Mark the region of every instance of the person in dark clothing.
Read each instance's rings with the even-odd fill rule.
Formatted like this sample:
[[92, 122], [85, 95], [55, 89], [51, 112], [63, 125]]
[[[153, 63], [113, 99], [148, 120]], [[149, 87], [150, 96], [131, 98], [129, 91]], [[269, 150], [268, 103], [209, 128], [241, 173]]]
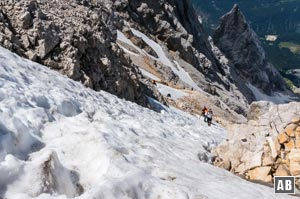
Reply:
[[156, 86], [157, 85], [155, 80], [152, 80], [152, 84]]
[[204, 108], [202, 110], [202, 114], [201, 114], [204, 118], [204, 122], [207, 122], [207, 117], [206, 117], [208, 110], [205, 105]]
[[209, 110], [206, 115], [208, 126], [211, 126], [212, 122], [213, 113], [211, 108], [210, 110], [209, 108]]

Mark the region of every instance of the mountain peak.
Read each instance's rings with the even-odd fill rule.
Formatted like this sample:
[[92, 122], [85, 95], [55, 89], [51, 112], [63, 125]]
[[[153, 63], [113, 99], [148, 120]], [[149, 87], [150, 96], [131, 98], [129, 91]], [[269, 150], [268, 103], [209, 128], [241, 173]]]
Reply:
[[239, 5], [238, 4], [234, 4], [234, 5], [231, 11], [238, 12], [240, 11]]
[[233, 8], [221, 18], [221, 22], [226, 24], [228, 25], [232, 25], [231, 29], [232, 28], [241, 27], [243, 28], [241, 29], [248, 28], [248, 24], [245, 17], [240, 8], [238, 5], [239, 4], [234, 4]]
[[219, 27], [216, 30], [213, 36], [214, 42], [226, 56], [230, 58], [233, 66], [232, 67], [236, 68], [249, 84], [253, 84], [253, 85], [269, 94], [273, 91], [281, 91], [286, 89], [285, 85], [282, 78], [279, 73], [266, 59], [264, 50], [262, 47], [258, 37], [254, 31], [250, 27], [245, 17], [239, 8], [237, 4], [235, 4], [231, 11], [226, 14], [221, 18]]

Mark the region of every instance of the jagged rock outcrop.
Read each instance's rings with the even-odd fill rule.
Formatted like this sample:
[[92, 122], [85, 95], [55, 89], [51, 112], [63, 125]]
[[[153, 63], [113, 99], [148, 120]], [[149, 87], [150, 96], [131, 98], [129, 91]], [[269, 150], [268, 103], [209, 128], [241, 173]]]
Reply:
[[174, 51], [178, 51], [185, 60], [195, 66], [199, 65], [200, 61], [195, 55], [194, 46], [197, 46], [197, 49], [211, 59], [212, 55], [207, 40], [207, 36], [202, 27], [197, 21], [197, 16], [194, 14], [192, 6], [189, 1], [175, 1], [163, 0], [155, 2], [148, 0], [139, 1], [137, 0], [123, 0], [121, 4], [116, 3], [116, 9], [127, 22], [132, 21], [138, 24], [148, 32], [153, 35], [157, 36], [162, 41], [166, 42], [169, 49]]
[[[300, 107], [300, 103], [294, 102], [287, 104], [278, 105], [268, 102], [255, 102], [250, 106], [249, 120], [247, 124], [235, 124], [227, 126], [230, 133], [228, 140], [215, 148], [216, 160], [215, 158], [214, 164], [238, 174], [242, 175], [251, 180], [257, 180], [267, 182], [272, 182], [273, 176], [280, 176], [289, 175], [300, 176], [299, 157], [300, 141], [300, 121], [299, 117]], [[300, 182], [298, 178], [298, 183]]]
[[[202, 25], [193, 9], [190, 0], [179, 1], [163, 0], [155, 2], [148, 0], [138, 1], [134, 0], [115, 1], [116, 14], [122, 19], [116, 25], [121, 32], [136, 45], [139, 46], [136, 37], [132, 34], [130, 29], [133, 28], [142, 32], [155, 41], [162, 47], [170, 60], [178, 62], [190, 75], [200, 88], [206, 92], [217, 96], [230, 108], [240, 114], [246, 115], [248, 107], [248, 101], [239, 90], [231, 77], [230, 70], [225, 57], [217, 48], [206, 33]], [[162, 72], [166, 76], [171, 77], [170, 81], [175, 84], [179, 84], [187, 87], [184, 83], [180, 82], [178, 76], [159, 69], [155, 72]], [[151, 63], [156, 69], [161, 68], [165, 69], [167, 66], [161, 66], [162, 64], [155, 61], [146, 61]], [[138, 65], [143, 61], [130, 53], [129, 57]], [[128, 50], [135, 53], [134, 49], [119, 41], [122, 46]], [[152, 55], [148, 48], [141, 48]]]
[[214, 42], [226, 56], [230, 61], [231, 70], [235, 72], [241, 79], [243, 83], [237, 83], [244, 89], [240, 89], [250, 102], [255, 100], [253, 93], [249, 92], [249, 88], [247, 88], [247, 83], [251, 84], [260, 89], [266, 94], [271, 95], [275, 91], [280, 91], [282, 92], [287, 90], [284, 80], [278, 72], [267, 59], [258, 37], [247, 22], [238, 5], [234, 5], [232, 10], [221, 18], [219, 27], [216, 30], [213, 36]]
[[7, 1], [1, 5], [0, 12], [0, 44], [5, 47], [21, 55], [59, 71], [73, 79], [81, 82], [88, 87], [98, 90], [105, 90], [111, 93], [128, 100], [137, 102], [143, 105], [147, 105], [146, 93], [153, 97], [153, 91], [140, 80], [141, 76], [129, 59], [125, 58], [121, 50], [116, 43], [116, 29], [113, 24], [117, 17], [113, 15], [112, 1], [78, 1], [76, 0], [55, 2], [49, 1], [22, 0], [15, 2]]
[[210, 79], [228, 87], [227, 83], [222, 80], [217, 73], [225, 75], [226, 71], [215, 55], [208, 39], [208, 35], [205, 31], [190, 1], [191, 0], [162, 0], [154, 2], [150, 0], [130, 0], [132, 1], [124, 0], [119, 3], [115, 3], [116, 7], [116, 10], [125, 21], [130, 23], [130, 25], [154, 36], [161, 41], [165, 43], [168, 49], [172, 51], [178, 52], [181, 58], [202, 72], [207, 73]]

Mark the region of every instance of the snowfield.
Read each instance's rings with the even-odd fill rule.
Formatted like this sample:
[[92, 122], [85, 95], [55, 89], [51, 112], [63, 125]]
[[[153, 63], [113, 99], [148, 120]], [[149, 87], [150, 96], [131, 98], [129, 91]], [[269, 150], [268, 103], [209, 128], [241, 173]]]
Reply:
[[94, 199], [226, 199], [291, 198], [285, 195], [274, 196], [272, 188], [248, 182], [224, 170], [212, 166], [204, 161], [209, 161], [211, 147], [225, 139], [227, 134], [221, 127], [214, 125], [210, 128], [200, 119], [172, 108], [163, 107], [160, 113], [155, 112], [119, 98], [105, 92], [95, 92], [43, 66], [21, 58], [0, 46], [0, 198], [7, 199], [25, 199], [30, 198], [47, 199], [51, 198], [64, 199], [69, 198]]
[[[156, 58], [149, 54], [132, 43], [132, 41], [125, 36], [122, 32], [118, 30], [117, 33], [117, 38], [118, 40], [123, 42], [132, 47], [136, 50], [142, 55], [149, 57], [152, 59], [160, 62], [166, 66], [171, 68], [171, 69], [179, 78], [181, 80], [191, 87], [192, 88], [199, 91], [203, 91], [202, 90], [194, 81], [190, 76], [180, 65], [177, 61], [174, 61], [174, 65], [166, 55], [162, 47], [156, 42], [143, 33], [135, 29], [131, 28], [132, 33], [137, 37], [142, 39], [148, 46], [152, 48], [155, 53], [157, 54], [158, 58]], [[157, 79], [157, 77], [156, 77], [150, 73], [142, 69], [141, 68], [142, 73], [146, 76], [151, 78], [152, 79]], [[140, 56], [132, 52], [121, 45], [119, 45], [125, 52], [135, 56]], [[172, 90], [171, 88], [168, 89]]]
[[296, 99], [297, 98], [293, 99], [293, 97], [276, 92], [273, 92], [271, 96], [269, 96], [265, 94], [259, 89], [253, 85], [249, 83], [247, 85], [250, 90], [251, 90], [255, 97], [257, 101], [268, 101], [272, 102], [276, 104], [281, 104], [288, 103]]

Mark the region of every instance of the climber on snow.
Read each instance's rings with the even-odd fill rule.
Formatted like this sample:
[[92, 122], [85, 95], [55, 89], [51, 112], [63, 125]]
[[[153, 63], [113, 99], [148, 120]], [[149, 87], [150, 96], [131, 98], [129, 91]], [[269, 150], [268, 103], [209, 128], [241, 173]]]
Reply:
[[209, 109], [206, 115], [208, 126], [211, 126], [212, 122], [212, 120], [213, 114], [212, 109]]
[[202, 110], [202, 114], [201, 114], [204, 118], [204, 122], [207, 122], [207, 117], [206, 117], [208, 110], [205, 105], [204, 108]]
[[157, 85], [155, 80], [152, 80], [152, 84], [156, 86]]

